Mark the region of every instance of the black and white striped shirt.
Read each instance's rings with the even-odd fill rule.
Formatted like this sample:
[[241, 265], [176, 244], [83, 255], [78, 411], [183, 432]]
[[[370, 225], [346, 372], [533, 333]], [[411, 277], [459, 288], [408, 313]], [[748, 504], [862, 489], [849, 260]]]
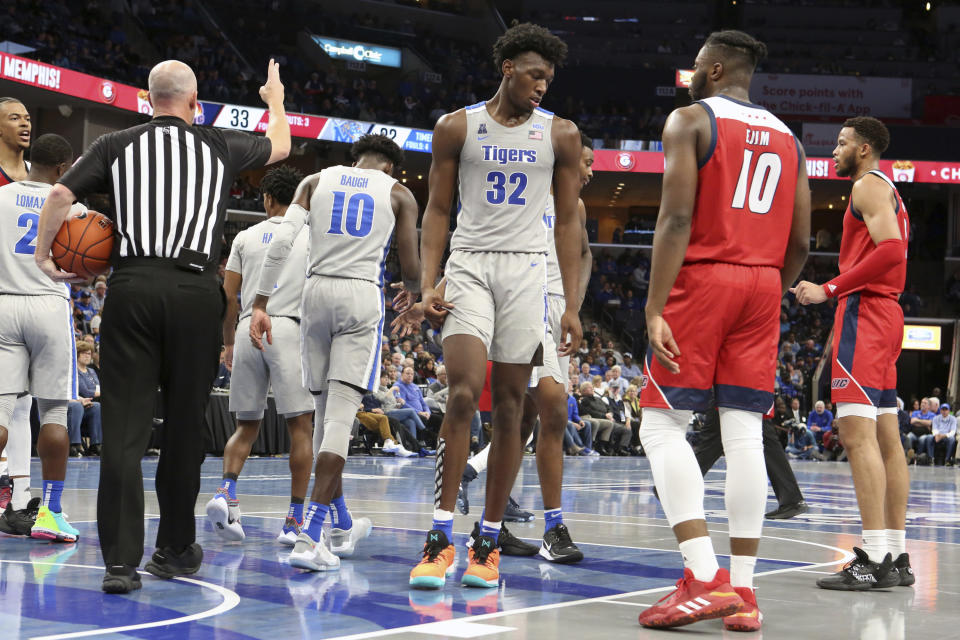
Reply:
[[219, 260], [223, 224], [230, 188], [237, 173], [266, 164], [272, 151], [269, 139], [235, 131], [191, 126], [175, 116], [156, 117], [148, 123], [101, 136], [60, 180], [79, 200], [91, 193], [109, 193], [113, 203], [115, 224], [119, 237], [114, 249], [117, 258], [137, 257], [177, 258], [182, 247], [208, 255], [210, 262]]

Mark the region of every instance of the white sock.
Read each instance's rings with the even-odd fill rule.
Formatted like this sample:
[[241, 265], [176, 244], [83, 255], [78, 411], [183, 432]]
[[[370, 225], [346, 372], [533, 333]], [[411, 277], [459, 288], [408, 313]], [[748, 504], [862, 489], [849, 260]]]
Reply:
[[5, 458], [0, 458], [0, 476], [7, 475], [8, 469], [8, 465], [7, 458], [3, 457]]
[[469, 460], [468, 464], [479, 474], [486, 470], [489, 455], [490, 445], [488, 444]]
[[13, 488], [11, 500], [12, 510], [21, 510], [26, 508], [31, 498], [30, 487], [30, 477], [18, 477], [13, 479]]
[[678, 544], [683, 557], [684, 566], [693, 572], [695, 579], [705, 582], [709, 582], [713, 580], [719, 567], [710, 536], [696, 537]]
[[433, 518], [436, 521], [442, 521], [444, 522], [453, 520], [454, 516], [453, 511], [446, 511], [435, 507]]
[[885, 531], [887, 546], [887, 550], [891, 553], [894, 560], [900, 555], [906, 552], [905, 547], [905, 530], [887, 529]]
[[730, 564], [731, 586], [753, 589], [753, 577], [755, 566], [758, 559], [754, 556], [742, 556], [732, 555]]
[[863, 549], [868, 555], [871, 561], [878, 563], [882, 562], [887, 552], [887, 535], [886, 530], [862, 530]]

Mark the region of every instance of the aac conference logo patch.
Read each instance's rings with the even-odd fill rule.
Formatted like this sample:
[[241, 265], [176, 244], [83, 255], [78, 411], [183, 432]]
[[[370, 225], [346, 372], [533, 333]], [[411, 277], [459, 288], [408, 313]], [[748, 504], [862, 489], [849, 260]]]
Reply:
[[114, 102], [117, 94], [114, 85], [109, 81], [104, 81], [100, 83], [99, 91], [101, 100], [109, 105]]
[[635, 165], [635, 160], [631, 153], [625, 152], [619, 152], [616, 157], [616, 165], [618, 169], [625, 171], [629, 171], [633, 169]]

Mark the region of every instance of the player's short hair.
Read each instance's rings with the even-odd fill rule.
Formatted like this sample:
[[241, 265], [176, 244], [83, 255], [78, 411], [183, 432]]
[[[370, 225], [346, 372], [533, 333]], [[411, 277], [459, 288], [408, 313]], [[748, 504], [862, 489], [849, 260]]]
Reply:
[[757, 64], [767, 56], [767, 48], [764, 43], [742, 31], [736, 30], [722, 30], [710, 34], [704, 43], [704, 47], [709, 48], [717, 47], [721, 49], [724, 56], [738, 58], [747, 64], [751, 71], [756, 68]]
[[535, 52], [556, 67], [562, 66], [566, 58], [568, 49], [566, 43], [547, 29], [541, 26], [530, 23], [512, 25], [493, 45], [493, 62], [497, 70], [501, 71], [504, 60], [511, 59], [525, 52]]
[[18, 103], [23, 104], [22, 101], [16, 98], [8, 96], [0, 96], [0, 106], [9, 103]]
[[586, 134], [581, 130], [580, 134], [582, 146], [593, 150], [594, 148], [593, 140]]
[[69, 142], [60, 135], [47, 133], [40, 136], [33, 142], [30, 148], [30, 161], [34, 164], [45, 167], [54, 167], [62, 163], [67, 164], [72, 163], [74, 152]]
[[281, 165], [268, 170], [260, 181], [260, 189], [263, 194], [268, 194], [281, 205], [289, 205], [292, 201], [297, 188], [304, 176], [299, 170], [287, 165]]
[[391, 139], [385, 135], [377, 134], [367, 134], [358, 139], [351, 147], [351, 157], [357, 162], [363, 155], [370, 154], [376, 154], [389, 161], [396, 167], [400, 166], [404, 159], [404, 154], [400, 147]]
[[879, 120], [875, 118], [867, 116], [861, 116], [848, 119], [843, 124], [843, 128], [852, 128], [859, 139], [870, 145], [876, 155], [880, 155], [888, 148], [890, 141], [890, 135], [886, 126]]

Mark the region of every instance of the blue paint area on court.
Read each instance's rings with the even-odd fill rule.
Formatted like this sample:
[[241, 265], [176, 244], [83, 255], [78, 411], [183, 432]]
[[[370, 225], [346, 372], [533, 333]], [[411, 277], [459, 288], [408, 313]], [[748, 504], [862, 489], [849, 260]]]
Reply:
[[[143, 589], [126, 596], [106, 596], [100, 590], [102, 562], [96, 540], [96, 522], [76, 521], [82, 537], [77, 545], [63, 546], [25, 539], [0, 538], [0, 625], [5, 637], [33, 637], [144, 623], [156, 625], [122, 634], [138, 638], [275, 638], [293, 636], [327, 638], [666, 587], [679, 577], [681, 561], [654, 496], [647, 461], [642, 458], [567, 459], [564, 500], [567, 522], [587, 557], [580, 564], [563, 566], [531, 558], [503, 557], [501, 587], [483, 590], [462, 588], [458, 583], [466, 564], [466, 517], [456, 521], [457, 571], [442, 591], [411, 591], [407, 585], [409, 571], [418, 560], [433, 502], [433, 461], [360, 457], [347, 462], [344, 490], [354, 515], [369, 515], [376, 526], [370, 538], [362, 542], [353, 558], [345, 559], [339, 572], [305, 574], [285, 564], [289, 549], [274, 541], [286, 511], [289, 482], [286, 458], [250, 459], [238, 484], [247, 540], [238, 544], [223, 544], [201, 516], [198, 521], [198, 535], [205, 552], [204, 565], [194, 579], [237, 593], [240, 605], [220, 615], [169, 626], [164, 621], [212, 610], [224, 601], [220, 592], [195, 584], [143, 576]], [[799, 520], [765, 524], [765, 535], [786, 536], [801, 532], [806, 540], [833, 539], [832, 533], [859, 533], [859, 524], [850, 477], [825, 465], [794, 466], [812, 511]], [[954, 472], [940, 480], [915, 483], [910, 508], [909, 538], [959, 542], [956, 509]], [[99, 470], [96, 460], [70, 461], [67, 482], [69, 489], [87, 489], [70, 494], [65, 510], [92, 513]], [[787, 560], [760, 559], [757, 573], [796, 568], [836, 559], [836, 552], [810, 545]], [[514, 494], [524, 508], [542, 509], [533, 459], [525, 458]], [[723, 524], [723, 463], [707, 477], [707, 513], [712, 529]], [[204, 464], [200, 508], [219, 484], [221, 460], [209, 459]], [[513, 533], [535, 543], [544, 532], [540, 513], [533, 523], [510, 525]], [[471, 485], [474, 518], [482, 510], [483, 478]], [[147, 458], [143, 464], [146, 487], [152, 488], [156, 462]], [[147, 557], [156, 533], [156, 518], [147, 521]], [[588, 545], [576, 532], [589, 528], [594, 532]], [[607, 526], [617, 528], [608, 540], [597, 533]], [[34, 461], [34, 483], [40, 482]]]

